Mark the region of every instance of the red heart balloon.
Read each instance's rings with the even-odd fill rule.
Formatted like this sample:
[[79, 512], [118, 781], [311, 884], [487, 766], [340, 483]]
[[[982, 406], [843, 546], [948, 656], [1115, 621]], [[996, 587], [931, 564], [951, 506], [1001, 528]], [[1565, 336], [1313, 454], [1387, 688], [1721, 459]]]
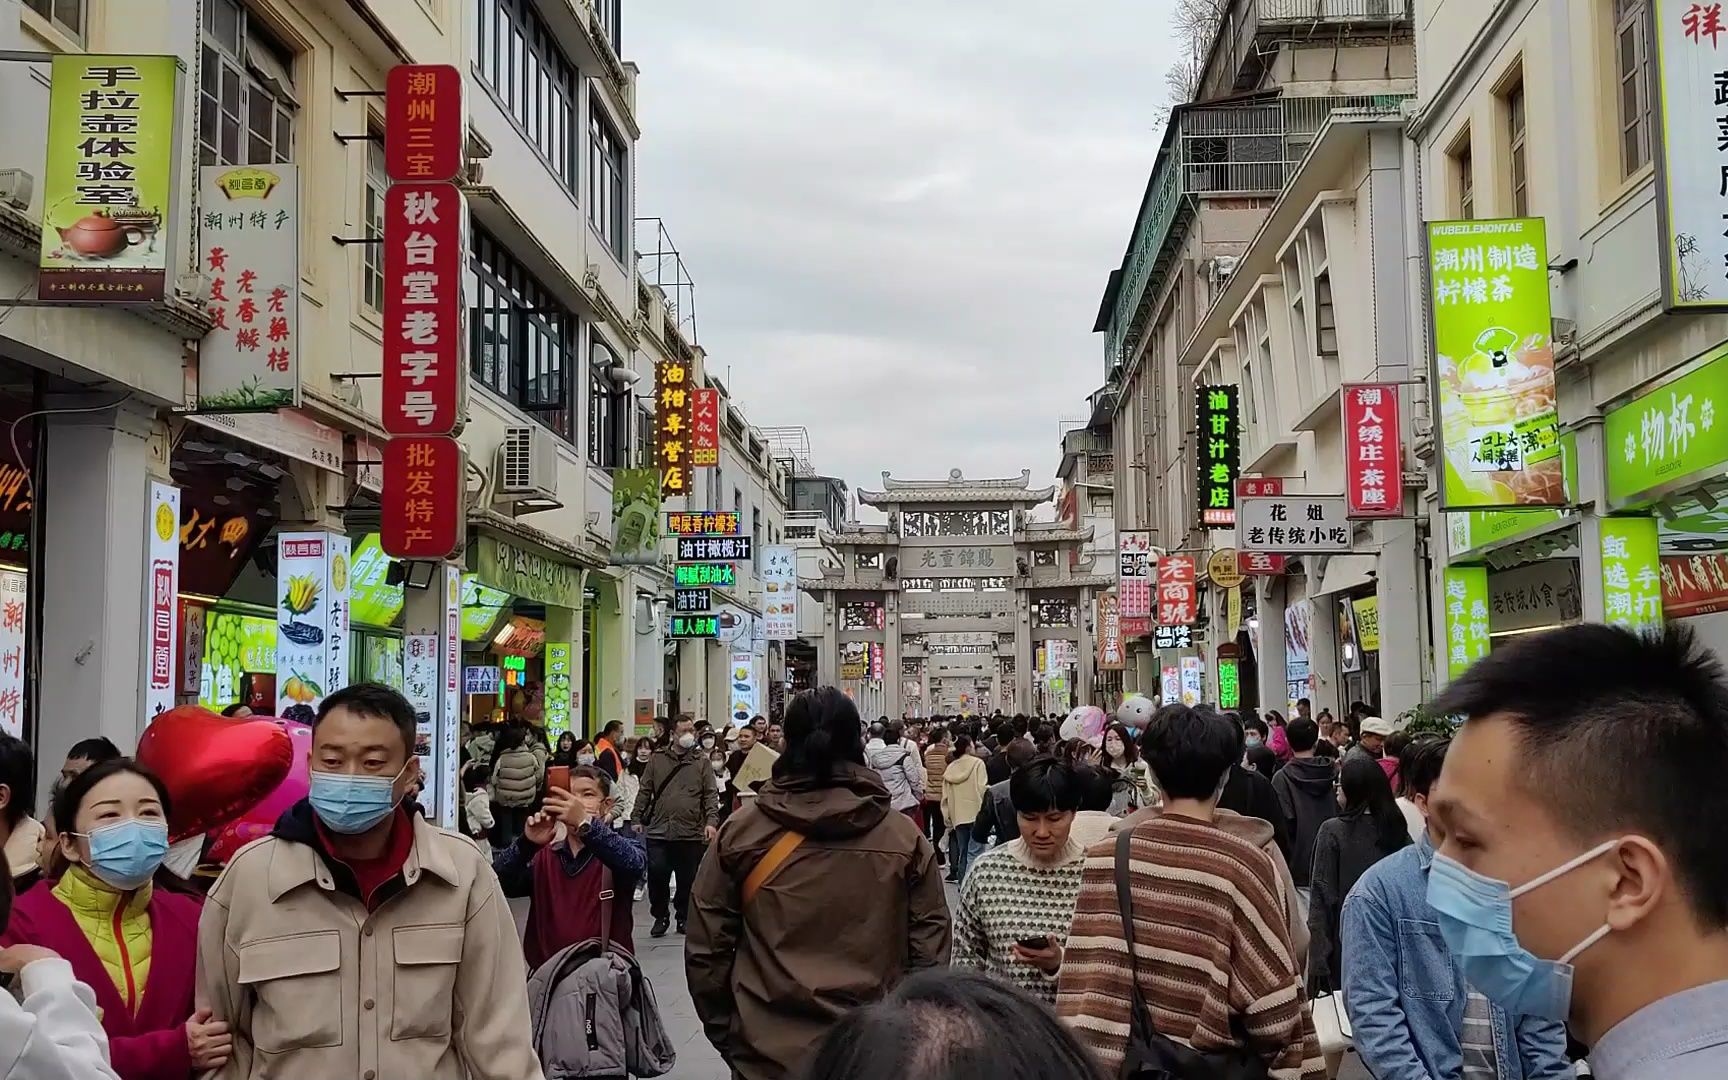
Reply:
[[270, 720], [236, 720], [224, 718], [197, 705], [174, 707], [155, 718], [139, 741], [136, 759], [157, 773], [166, 785], [173, 803], [170, 825], [171, 842], [208, 832], [235, 820], [280, 786], [292, 765], [292, 742], [287, 732]]

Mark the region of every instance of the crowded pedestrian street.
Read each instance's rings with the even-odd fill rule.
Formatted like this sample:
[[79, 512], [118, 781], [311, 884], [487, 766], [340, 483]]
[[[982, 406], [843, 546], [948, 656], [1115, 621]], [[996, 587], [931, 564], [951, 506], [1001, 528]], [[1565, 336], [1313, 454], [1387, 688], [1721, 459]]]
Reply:
[[785, 0], [0, 0], [0, 1080], [1728, 1080], [1728, 682], [1728, 17], [1715, 0], [945, 0], [910, 9]]

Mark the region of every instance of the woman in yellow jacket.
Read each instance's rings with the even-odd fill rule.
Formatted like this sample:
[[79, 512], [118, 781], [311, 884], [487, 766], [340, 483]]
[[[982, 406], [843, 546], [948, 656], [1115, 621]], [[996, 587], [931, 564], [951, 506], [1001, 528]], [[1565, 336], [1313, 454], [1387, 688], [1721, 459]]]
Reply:
[[987, 786], [985, 762], [972, 753], [973, 743], [969, 736], [962, 734], [956, 737], [953, 755], [942, 775], [942, 814], [950, 829], [949, 874], [947, 880], [956, 883], [963, 881], [972, 851], [972, 826], [978, 815]]

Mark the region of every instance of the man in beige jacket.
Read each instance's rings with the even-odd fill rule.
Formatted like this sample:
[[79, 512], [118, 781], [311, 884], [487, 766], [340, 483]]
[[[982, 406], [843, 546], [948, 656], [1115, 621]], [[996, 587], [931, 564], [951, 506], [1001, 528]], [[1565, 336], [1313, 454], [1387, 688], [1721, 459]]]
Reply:
[[198, 1001], [233, 1030], [233, 1053], [217, 1080], [331, 1080], [544, 1080], [532, 1046], [523, 952], [497, 878], [472, 840], [433, 826], [401, 804], [418, 775], [414, 711], [399, 693], [377, 684], [359, 684], [326, 696], [314, 723], [310, 796], [283, 815], [271, 835], [241, 848], [218, 880], [203, 910], [199, 938]]

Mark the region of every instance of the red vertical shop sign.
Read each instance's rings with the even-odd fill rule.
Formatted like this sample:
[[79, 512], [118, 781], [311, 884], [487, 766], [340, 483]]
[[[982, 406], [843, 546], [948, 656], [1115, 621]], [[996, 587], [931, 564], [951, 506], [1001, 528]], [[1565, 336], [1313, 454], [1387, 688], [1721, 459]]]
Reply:
[[448, 65], [397, 65], [388, 72], [385, 101], [385, 153], [388, 177], [396, 181], [442, 182], [455, 180], [461, 170], [464, 130], [461, 78], [458, 68]]
[[441, 560], [453, 554], [462, 541], [464, 454], [458, 441], [447, 436], [393, 438], [385, 445], [383, 490], [381, 497], [381, 545], [387, 554], [402, 559]]
[[[1238, 571], [1247, 576], [1279, 575], [1285, 572], [1286, 555], [1258, 552], [1238, 551]], [[1236, 484], [1238, 498], [1271, 497], [1282, 495], [1282, 478], [1251, 477], [1238, 479]]]
[[1343, 416], [1343, 442], [1345, 461], [1347, 510], [1349, 518], [1395, 518], [1403, 515], [1402, 463], [1398, 388], [1396, 384], [1345, 384], [1342, 388]]
[[1193, 555], [1171, 554], [1160, 558], [1157, 568], [1157, 623], [1161, 626], [1183, 626], [1195, 623], [1197, 616], [1196, 564]]
[[696, 389], [692, 396], [692, 428], [690, 462], [692, 468], [717, 466], [719, 449], [718, 389]]
[[462, 194], [450, 184], [396, 184], [387, 189], [384, 228], [384, 272], [383, 424], [390, 435], [451, 435], [459, 429], [467, 374], [463, 365], [461, 293], [466, 210]]

